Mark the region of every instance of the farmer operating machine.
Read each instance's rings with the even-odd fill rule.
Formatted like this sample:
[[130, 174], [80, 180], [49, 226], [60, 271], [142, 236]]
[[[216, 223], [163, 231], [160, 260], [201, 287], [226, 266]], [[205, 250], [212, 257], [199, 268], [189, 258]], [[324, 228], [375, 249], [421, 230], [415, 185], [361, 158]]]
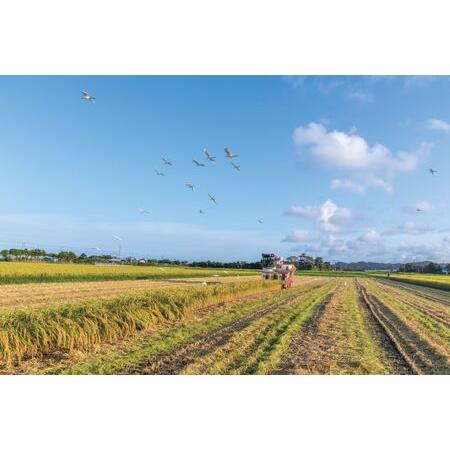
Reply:
[[262, 280], [281, 280], [283, 288], [286, 289], [291, 287], [293, 282], [294, 277], [294, 273], [296, 269], [295, 265], [286, 263], [280, 256], [273, 253], [263, 253], [261, 262], [262, 266]]

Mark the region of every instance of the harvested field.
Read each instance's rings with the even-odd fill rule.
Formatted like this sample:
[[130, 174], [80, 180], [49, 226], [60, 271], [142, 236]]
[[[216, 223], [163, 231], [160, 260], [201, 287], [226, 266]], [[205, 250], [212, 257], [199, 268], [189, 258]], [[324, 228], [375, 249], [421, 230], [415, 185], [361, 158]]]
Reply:
[[[1, 371], [6, 373], [136, 374], [450, 374], [450, 307], [446, 302], [446, 292], [408, 285], [402, 286], [374, 278], [328, 277], [301, 277], [297, 278], [293, 288], [283, 292], [276, 282], [264, 284], [259, 281], [227, 280], [221, 286], [193, 286], [187, 283], [169, 290], [164, 284], [153, 291], [135, 289], [133, 296], [116, 297], [105, 287], [104, 300], [80, 301], [76, 294], [67, 302], [36, 298], [33, 308], [8, 307], [4, 304], [1, 313], [0, 351], [5, 355]], [[59, 338], [50, 333], [44, 337], [28, 326], [30, 318], [44, 324], [49, 313], [53, 321], [51, 330], [59, 329]], [[74, 327], [81, 327], [81, 333], [66, 335]], [[13, 336], [18, 336], [25, 344], [18, 345]], [[49, 301], [48, 307], [41, 307], [40, 301]], [[101, 316], [102, 326], [95, 325]], [[41, 348], [35, 348], [37, 338]]]

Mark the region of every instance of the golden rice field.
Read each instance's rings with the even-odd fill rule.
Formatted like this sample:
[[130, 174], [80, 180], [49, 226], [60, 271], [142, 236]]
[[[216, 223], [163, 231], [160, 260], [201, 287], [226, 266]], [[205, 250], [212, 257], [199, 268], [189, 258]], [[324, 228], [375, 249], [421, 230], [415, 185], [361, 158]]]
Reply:
[[68, 282], [114, 280], [157, 280], [175, 278], [210, 277], [219, 277], [256, 274], [258, 271], [246, 270], [232, 270], [201, 268], [178, 266], [147, 266], [113, 265], [74, 264], [19, 262], [0, 262], [0, 284], [36, 283], [43, 282]]
[[126, 294], [134, 294], [162, 288], [183, 288], [205, 284], [210, 285], [228, 283], [240, 281], [248, 281], [255, 279], [256, 275], [243, 275], [238, 277], [234, 276], [222, 277], [218, 279], [209, 277], [183, 278], [176, 278], [165, 280], [125, 280], [103, 281], [84, 281], [57, 283], [0, 284], [0, 309], [42, 306], [47, 306], [57, 303], [72, 303], [90, 298], [103, 299], [110, 299]]
[[[156, 286], [126, 292], [127, 287], [117, 295], [105, 292], [105, 296], [91, 297], [92, 291], [65, 300], [57, 295], [50, 301], [28, 300], [26, 287], [32, 291], [36, 286], [31, 284], [21, 286], [22, 303], [5, 304], [0, 310], [0, 373], [15, 374], [450, 374], [450, 292], [370, 277], [302, 277], [296, 277], [293, 289], [282, 290], [276, 281], [264, 282], [259, 279], [223, 279], [209, 285], [185, 283], [173, 287], [150, 281], [145, 282]], [[98, 282], [91, 285], [111, 284], [124, 282]]]
[[408, 283], [413, 284], [420, 285], [428, 287], [441, 289], [450, 290], [450, 275], [419, 274], [397, 274], [391, 275], [389, 279]]

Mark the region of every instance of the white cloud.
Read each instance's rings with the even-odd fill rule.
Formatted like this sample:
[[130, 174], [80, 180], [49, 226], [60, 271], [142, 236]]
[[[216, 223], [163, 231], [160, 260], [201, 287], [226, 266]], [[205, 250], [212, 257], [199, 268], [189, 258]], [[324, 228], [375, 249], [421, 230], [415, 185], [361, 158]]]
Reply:
[[365, 103], [369, 103], [373, 102], [374, 98], [372, 93], [360, 90], [354, 90], [356, 91], [351, 91], [349, 94], [349, 98], [352, 99]]
[[320, 168], [332, 170], [337, 170], [358, 178], [359, 184], [363, 183], [367, 186], [380, 187], [388, 191], [392, 191], [391, 182], [394, 176], [400, 173], [407, 173], [415, 170], [426, 149], [415, 152], [400, 152], [394, 153], [382, 144], [376, 143], [371, 147], [364, 138], [354, 133], [349, 134], [341, 131], [328, 131], [323, 124], [312, 122], [306, 126], [295, 128], [293, 135], [294, 142], [298, 147], [298, 153], [301, 161], [308, 164], [312, 164]]
[[426, 226], [421, 226], [412, 221], [409, 221], [397, 226], [393, 229], [385, 231], [383, 234], [388, 236], [399, 235], [422, 235], [434, 231], [434, 228]]
[[337, 232], [341, 231], [343, 227], [352, 221], [353, 217], [351, 210], [336, 205], [330, 200], [328, 200], [320, 206], [308, 206], [304, 207], [298, 206], [292, 206], [288, 212], [288, 214], [310, 220], [320, 227], [323, 230], [331, 232]]
[[430, 213], [435, 211], [435, 206], [431, 203], [427, 201], [419, 201], [415, 203], [407, 206], [403, 208], [404, 211], [408, 213]]
[[295, 230], [290, 234], [285, 237], [282, 241], [283, 242], [300, 243], [309, 243], [312, 237], [310, 231], [302, 229], [298, 229], [296, 230]]
[[365, 192], [365, 188], [361, 183], [354, 181], [350, 179], [333, 179], [331, 182], [331, 188], [334, 190], [344, 190], [356, 193], [363, 193]]
[[432, 130], [437, 130], [446, 132], [450, 132], [450, 123], [440, 119], [433, 118], [427, 120], [426, 123], [427, 128], [431, 129]]
[[374, 228], [370, 228], [359, 238], [362, 242], [369, 243], [380, 241], [381, 237], [381, 234]]

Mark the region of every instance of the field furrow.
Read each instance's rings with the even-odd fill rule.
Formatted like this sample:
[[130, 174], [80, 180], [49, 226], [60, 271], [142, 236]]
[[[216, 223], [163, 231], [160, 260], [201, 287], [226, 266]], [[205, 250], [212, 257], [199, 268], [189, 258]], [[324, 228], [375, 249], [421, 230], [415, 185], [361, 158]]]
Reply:
[[327, 302], [322, 303], [305, 326], [295, 338], [283, 358], [277, 373], [312, 374], [378, 373], [394, 373], [394, 368], [390, 358], [385, 354], [378, 341], [374, 340], [369, 329], [366, 324], [364, 313], [359, 304], [354, 281], [349, 279], [342, 283]]
[[385, 285], [397, 288], [397, 290], [405, 291], [413, 294], [420, 297], [445, 306], [450, 306], [450, 292], [441, 290], [434, 288], [417, 285], [415, 286], [398, 281], [388, 280], [376, 280]]
[[448, 328], [450, 327], [450, 307], [434, 303], [425, 298], [424, 298], [419, 295], [415, 295], [411, 292], [407, 292], [384, 285], [378, 283], [378, 288], [385, 296], [390, 298], [394, 303], [399, 301], [405, 305], [407, 305], [423, 314], [428, 316], [441, 323]]
[[[205, 357], [216, 350], [222, 348], [238, 333], [250, 326], [258, 329], [264, 321], [260, 321], [263, 317], [268, 324], [267, 330], [276, 326], [277, 322], [273, 320], [276, 317], [281, 316], [280, 311], [289, 311], [291, 304], [305, 298], [320, 296], [322, 292], [327, 291], [332, 282], [328, 282], [325, 286], [320, 285], [301, 293], [295, 292], [270, 305], [266, 305], [235, 321], [203, 335], [197, 336], [194, 340], [170, 353], [165, 355], [159, 355], [153, 360], [148, 363], [139, 373], [150, 374], [170, 374], [179, 373], [190, 365], [193, 365], [199, 359]], [[194, 373], [189, 370], [188, 373]], [[236, 349], [240, 352], [240, 348]]]
[[182, 373], [189, 374], [238, 374], [267, 373], [277, 365], [279, 356], [288, 343], [291, 336], [308, 318], [313, 312], [317, 305], [323, 301], [335, 287], [335, 282], [321, 289], [302, 295], [294, 297], [290, 302], [280, 306], [277, 310], [254, 321], [240, 332], [236, 332], [229, 340], [226, 345], [220, 347], [203, 357], [196, 360], [184, 369]]
[[372, 282], [368, 283], [364, 282], [364, 284], [360, 283], [360, 290], [361, 294], [371, 311], [373, 315], [383, 328], [385, 332], [409, 366], [412, 372], [416, 374], [443, 374], [449, 372], [448, 353], [448, 348], [433, 336], [431, 340], [429, 333], [411, 316], [408, 317], [404, 310], [392, 306], [393, 301], [386, 301], [376, 290], [378, 283]]

